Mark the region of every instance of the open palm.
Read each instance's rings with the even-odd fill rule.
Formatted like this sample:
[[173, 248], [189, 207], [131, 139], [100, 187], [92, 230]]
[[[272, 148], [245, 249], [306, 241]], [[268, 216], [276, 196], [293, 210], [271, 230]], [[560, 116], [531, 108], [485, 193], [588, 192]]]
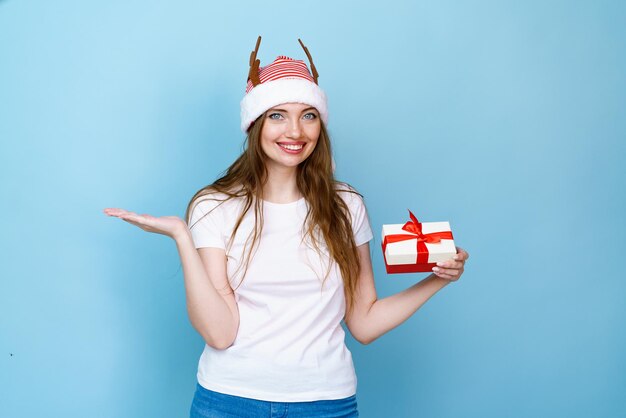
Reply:
[[142, 229], [148, 232], [156, 233], [166, 235], [174, 238], [186, 229], [187, 225], [183, 220], [176, 216], [171, 216], [155, 217], [148, 214], [139, 214], [119, 208], [106, 208], [102, 211], [109, 216], [117, 217]]

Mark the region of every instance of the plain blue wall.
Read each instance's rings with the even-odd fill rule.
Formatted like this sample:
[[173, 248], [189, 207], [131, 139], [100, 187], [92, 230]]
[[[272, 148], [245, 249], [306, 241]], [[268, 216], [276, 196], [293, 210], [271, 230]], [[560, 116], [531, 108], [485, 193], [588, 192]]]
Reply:
[[0, 186], [2, 214], [0, 317], [0, 417], [187, 417], [203, 342], [188, 322], [182, 273], [174, 242], [103, 214], [104, 207], [121, 207], [141, 213], [182, 216], [192, 194], [215, 179], [240, 152], [239, 103], [244, 91], [250, 53], [258, 35], [264, 36], [259, 55], [263, 66], [282, 54], [306, 60], [297, 37], [309, 47], [327, 95], [338, 176], [364, 193], [376, 239], [372, 250], [379, 298], [401, 291], [426, 275], [385, 275], [378, 237], [382, 223], [404, 223], [409, 207], [423, 221], [450, 220], [457, 243], [472, 254], [461, 280], [438, 293], [408, 321], [367, 347], [347, 338], [357, 369], [361, 417], [626, 417], [626, 284], [624, 278], [626, 117], [626, 5], [617, 1], [465, 1], [305, 2], [111, 1], [105, 2], [0, 0]]

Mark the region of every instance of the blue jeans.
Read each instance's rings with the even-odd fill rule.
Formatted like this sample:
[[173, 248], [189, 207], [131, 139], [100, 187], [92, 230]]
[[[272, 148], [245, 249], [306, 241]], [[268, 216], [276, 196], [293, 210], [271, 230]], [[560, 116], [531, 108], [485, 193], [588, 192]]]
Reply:
[[190, 418], [306, 418], [351, 418], [359, 416], [357, 409], [356, 395], [341, 399], [331, 400], [322, 400], [306, 402], [272, 402], [230, 395], [209, 390], [203, 387], [198, 382], [190, 410]]

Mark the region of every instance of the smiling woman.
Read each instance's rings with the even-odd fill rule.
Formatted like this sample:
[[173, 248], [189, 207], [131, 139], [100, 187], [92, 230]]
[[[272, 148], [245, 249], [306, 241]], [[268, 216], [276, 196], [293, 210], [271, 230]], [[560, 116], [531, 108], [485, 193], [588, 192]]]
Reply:
[[188, 205], [184, 221], [176, 217], [157, 218], [116, 209], [105, 209], [106, 214], [119, 217], [148, 231], [165, 234], [175, 239], [183, 266], [188, 312], [192, 324], [206, 342], [198, 367], [197, 385], [190, 412], [192, 417], [269, 416], [277, 411], [281, 416], [314, 417], [358, 417], [356, 397], [357, 381], [351, 354], [346, 345], [342, 319], [356, 340], [366, 345], [402, 323], [435, 293], [462, 274], [467, 254], [460, 248], [455, 260], [441, 265], [441, 270], [402, 292], [381, 300], [377, 299], [368, 244], [373, 237], [362, 196], [349, 185], [334, 179], [330, 138], [326, 129], [328, 118], [326, 96], [317, 83], [318, 75], [307, 48], [300, 42], [311, 63], [312, 73], [303, 61], [281, 56], [264, 68], [256, 58], [260, 37], [251, 56], [246, 94], [241, 102], [241, 128], [247, 135], [244, 150], [222, 177], [195, 193]]

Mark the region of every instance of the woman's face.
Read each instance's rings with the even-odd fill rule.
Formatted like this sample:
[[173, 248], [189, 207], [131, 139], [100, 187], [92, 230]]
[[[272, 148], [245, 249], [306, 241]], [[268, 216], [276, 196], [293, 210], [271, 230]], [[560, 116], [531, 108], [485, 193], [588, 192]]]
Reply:
[[265, 113], [265, 119], [261, 134], [260, 142], [262, 150], [268, 158], [266, 163], [269, 167], [296, 167], [310, 156], [317, 143], [321, 129], [320, 116], [318, 110], [309, 105], [297, 103], [286, 103], [275, 106]]

